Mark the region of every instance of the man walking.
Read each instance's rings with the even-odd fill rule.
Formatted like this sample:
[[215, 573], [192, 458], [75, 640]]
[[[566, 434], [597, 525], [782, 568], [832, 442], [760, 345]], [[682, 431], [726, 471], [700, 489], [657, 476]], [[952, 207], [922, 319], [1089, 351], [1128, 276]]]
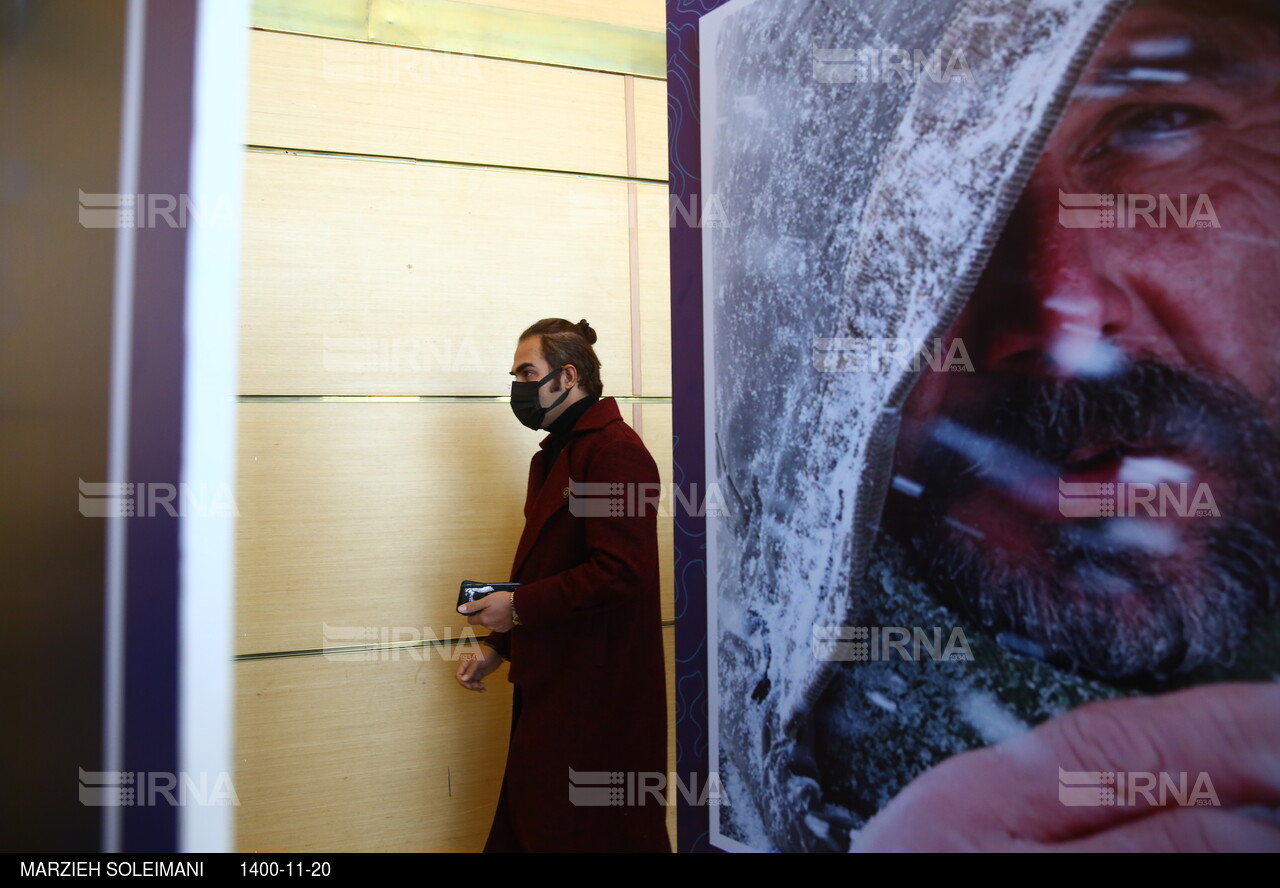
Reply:
[[[513, 564], [511, 580], [521, 584], [513, 593], [499, 592], [458, 609], [491, 631], [479, 656], [463, 660], [456, 677], [469, 690], [484, 691], [483, 679], [507, 659], [514, 688], [512, 733], [503, 787], [485, 851], [670, 851], [661, 793], [643, 790], [666, 776], [666, 709], [655, 506], [660, 486], [656, 464], [637, 434], [623, 421], [614, 398], [603, 398], [593, 329], [587, 323], [546, 318], [521, 334], [513, 362], [511, 408], [523, 425], [550, 432], [531, 461], [525, 508], [526, 521]], [[609, 803], [599, 797], [609, 788]]]

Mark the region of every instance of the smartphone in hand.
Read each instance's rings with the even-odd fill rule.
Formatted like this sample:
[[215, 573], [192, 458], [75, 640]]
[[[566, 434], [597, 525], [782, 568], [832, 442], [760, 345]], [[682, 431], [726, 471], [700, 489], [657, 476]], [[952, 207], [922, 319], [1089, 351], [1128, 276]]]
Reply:
[[456, 607], [466, 603], [473, 602], [499, 591], [509, 592], [519, 587], [519, 583], [489, 583], [473, 581], [462, 581]]

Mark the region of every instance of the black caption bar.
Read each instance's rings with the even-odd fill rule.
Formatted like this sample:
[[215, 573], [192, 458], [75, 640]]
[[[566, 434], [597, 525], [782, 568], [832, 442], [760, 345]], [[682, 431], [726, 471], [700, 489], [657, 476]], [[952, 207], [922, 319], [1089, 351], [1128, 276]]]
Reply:
[[80, 855], [16, 855], [10, 859], [18, 877], [30, 879], [103, 878], [229, 879], [265, 880], [272, 879], [321, 880], [358, 873], [362, 875], [394, 875], [393, 864], [395, 855], [361, 854], [316, 855], [312, 854], [196, 854], [161, 855], [116, 854]]

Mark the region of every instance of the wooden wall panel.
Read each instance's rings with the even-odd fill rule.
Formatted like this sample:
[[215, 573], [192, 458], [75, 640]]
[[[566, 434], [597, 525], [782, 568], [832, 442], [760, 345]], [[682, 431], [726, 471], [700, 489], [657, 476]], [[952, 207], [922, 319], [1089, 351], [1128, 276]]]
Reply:
[[503, 670], [487, 679], [487, 693], [470, 693], [455, 684], [453, 651], [426, 653], [394, 652], [300, 657], [237, 662], [237, 769], [234, 780], [239, 801], [236, 848], [238, 852], [479, 851], [483, 847], [498, 796], [510, 726], [511, 687]]
[[[485, 694], [466, 692], [453, 680], [455, 650], [428, 653], [391, 651], [240, 661], [237, 665], [237, 734], [235, 786], [238, 798], [237, 852], [445, 851], [470, 852], [483, 848], [500, 788], [509, 732], [511, 688], [504, 666], [488, 679]], [[668, 703], [674, 699], [674, 627], [663, 627]], [[675, 768], [674, 722], [668, 719], [668, 773]], [[668, 810], [668, 828], [675, 846], [675, 807]]]
[[661, 584], [663, 591], [662, 613], [664, 621], [674, 620], [674, 586], [673, 509], [672, 426], [672, 409], [670, 405], [660, 404], [635, 404], [629, 417], [625, 411], [623, 416], [638, 429], [645, 444], [657, 463], [663, 488], [662, 506], [658, 521], [658, 530]]
[[668, 179], [667, 112], [667, 89], [665, 81], [636, 77], [633, 84], [636, 128], [637, 172], [638, 177], [664, 181]]
[[566, 18], [494, 6], [443, 0], [369, 0], [369, 37], [370, 41], [485, 57], [516, 60], [584, 69], [664, 78], [666, 69], [665, 32], [645, 30], [574, 18]]
[[486, 0], [485, 5], [575, 19], [594, 21], [646, 30], [665, 31], [666, 25], [665, 6], [660, 0], [610, 0], [606, 3], [599, 0]]
[[639, 225], [638, 236], [641, 379], [639, 394], [651, 396], [672, 396], [671, 368], [670, 273], [669, 246], [671, 206], [666, 185], [638, 185]]
[[626, 175], [625, 112], [622, 77], [603, 73], [373, 44], [255, 31], [252, 35], [247, 141], [252, 145], [620, 175]]
[[547, 315], [589, 319], [599, 330], [598, 350], [611, 394], [631, 394], [631, 358], [626, 184], [620, 182], [490, 170], [252, 153], [247, 157], [242, 290], [241, 391], [246, 394], [506, 394], [510, 365], [519, 332]]
[[666, 69], [665, 15], [661, 2], [581, 0], [505, 0], [483, 4], [445, 0], [253, 0], [253, 25], [258, 28], [319, 37], [337, 38], [453, 53], [663, 79]]
[[[528, 461], [543, 436], [519, 426], [505, 403], [243, 403], [240, 412], [237, 545], [237, 654], [320, 649], [340, 643], [363, 627], [373, 641], [457, 637], [468, 625], [453, 609], [459, 582], [464, 579], [506, 581], [522, 525]], [[659, 464], [664, 485], [670, 484], [670, 407], [645, 406], [645, 438]], [[670, 517], [661, 520], [663, 619], [672, 619]]]
[[[606, 394], [670, 397], [668, 239], [670, 210], [665, 187], [592, 176], [666, 180], [666, 94], [662, 76], [665, 9], [661, 0], [491, 0], [483, 4], [382, 0], [255, 0], [255, 25], [351, 39], [256, 31], [251, 36], [249, 143], [298, 153], [250, 151], [246, 161], [240, 389], [244, 395], [303, 396], [302, 401], [247, 401], [240, 406], [237, 649], [240, 656], [461, 634], [468, 626], [452, 609], [459, 579], [505, 579], [520, 531], [528, 460], [542, 436], [518, 426], [504, 401], [306, 401], [306, 395], [505, 395], [516, 334], [541, 316], [588, 317], [598, 331]], [[467, 694], [453, 682], [453, 646], [448, 645], [244, 659], [237, 662], [237, 844], [240, 851], [479, 851], [487, 833], [501, 778], [509, 726], [510, 686], [501, 670], [485, 695]], [[659, 523], [664, 621], [673, 620], [671, 405], [622, 404], [659, 463], [665, 496]], [[663, 628], [669, 701], [674, 712], [674, 627]], [[631, 77], [634, 165], [629, 172], [624, 72]], [[629, 231], [628, 187], [636, 192], [639, 230]], [[669, 769], [675, 766], [674, 722], [669, 721]], [[368, 160], [349, 155], [417, 159], [418, 163]], [[667, 818], [675, 845], [675, 807]]]
[[255, 28], [260, 28], [357, 40], [367, 40], [369, 0], [252, 0], [252, 23]]
[[451, 628], [455, 638], [468, 624], [453, 608], [462, 579], [506, 580], [521, 530], [528, 462], [541, 436], [518, 425], [506, 403], [266, 403], [242, 403], [240, 413], [237, 548], [237, 654], [322, 649], [328, 624], [331, 643], [340, 637], [337, 627], [395, 627], [441, 637]]

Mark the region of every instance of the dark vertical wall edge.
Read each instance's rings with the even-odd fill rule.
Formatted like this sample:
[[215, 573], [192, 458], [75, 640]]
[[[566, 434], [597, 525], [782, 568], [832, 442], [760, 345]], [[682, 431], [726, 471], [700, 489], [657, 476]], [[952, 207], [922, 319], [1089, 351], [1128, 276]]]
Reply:
[[134, 805], [122, 808], [122, 850], [128, 852], [176, 852], [180, 809], [148, 791], [159, 773], [180, 782], [178, 738], [179, 702], [179, 519], [150, 496], [156, 484], [180, 485], [182, 463], [185, 296], [187, 233], [180, 212], [168, 217], [151, 213], [152, 207], [163, 208], [170, 197], [181, 206], [189, 192], [196, 28], [198, 0], [164, 0], [146, 5], [144, 72], [140, 140], [128, 444], [127, 481], [146, 484], [147, 496], [136, 496], [135, 516], [128, 520], [125, 593], [123, 771], [147, 774], [147, 794], [138, 789]]
[[80, 480], [97, 485], [107, 479], [114, 231], [84, 224], [77, 208], [78, 191], [97, 194], [114, 190], [119, 161], [125, 0], [44, 0], [38, 3], [5, 0], [0, 5], [0, 314], [0, 463], [4, 472], [4, 495], [0, 499], [0, 561], [4, 566], [5, 619], [0, 622], [0, 657], [6, 677], [0, 697], [7, 728], [0, 737], [0, 754], [8, 765], [0, 825], [0, 850], [7, 852], [82, 853], [99, 849], [101, 808], [76, 787], [80, 771], [103, 771], [101, 735], [103, 708], [103, 598], [107, 525], [71, 493]]
[[[673, 406], [673, 481], [677, 485], [706, 497], [703, 367], [703, 321], [701, 228], [688, 223], [690, 218], [702, 219], [706, 195], [701, 194], [698, 40], [698, 19], [728, 0], [667, 0], [668, 89], [670, 193], [684, 211], [673, 213], [670, 237]], [[676, 770], [685, 785], [705, 786], [715, 768], [708, 755], [709, 734], [708, 695], [713, 677], [707, 672], [706, 523], [702, 514], [691, 516], [678, 509], [675, 517], [676, 709], [677, 753]], [[682, 852], [716, 851], [709, 843], [711, 807], [681, 803], [677, 814], [678, 850]]]

